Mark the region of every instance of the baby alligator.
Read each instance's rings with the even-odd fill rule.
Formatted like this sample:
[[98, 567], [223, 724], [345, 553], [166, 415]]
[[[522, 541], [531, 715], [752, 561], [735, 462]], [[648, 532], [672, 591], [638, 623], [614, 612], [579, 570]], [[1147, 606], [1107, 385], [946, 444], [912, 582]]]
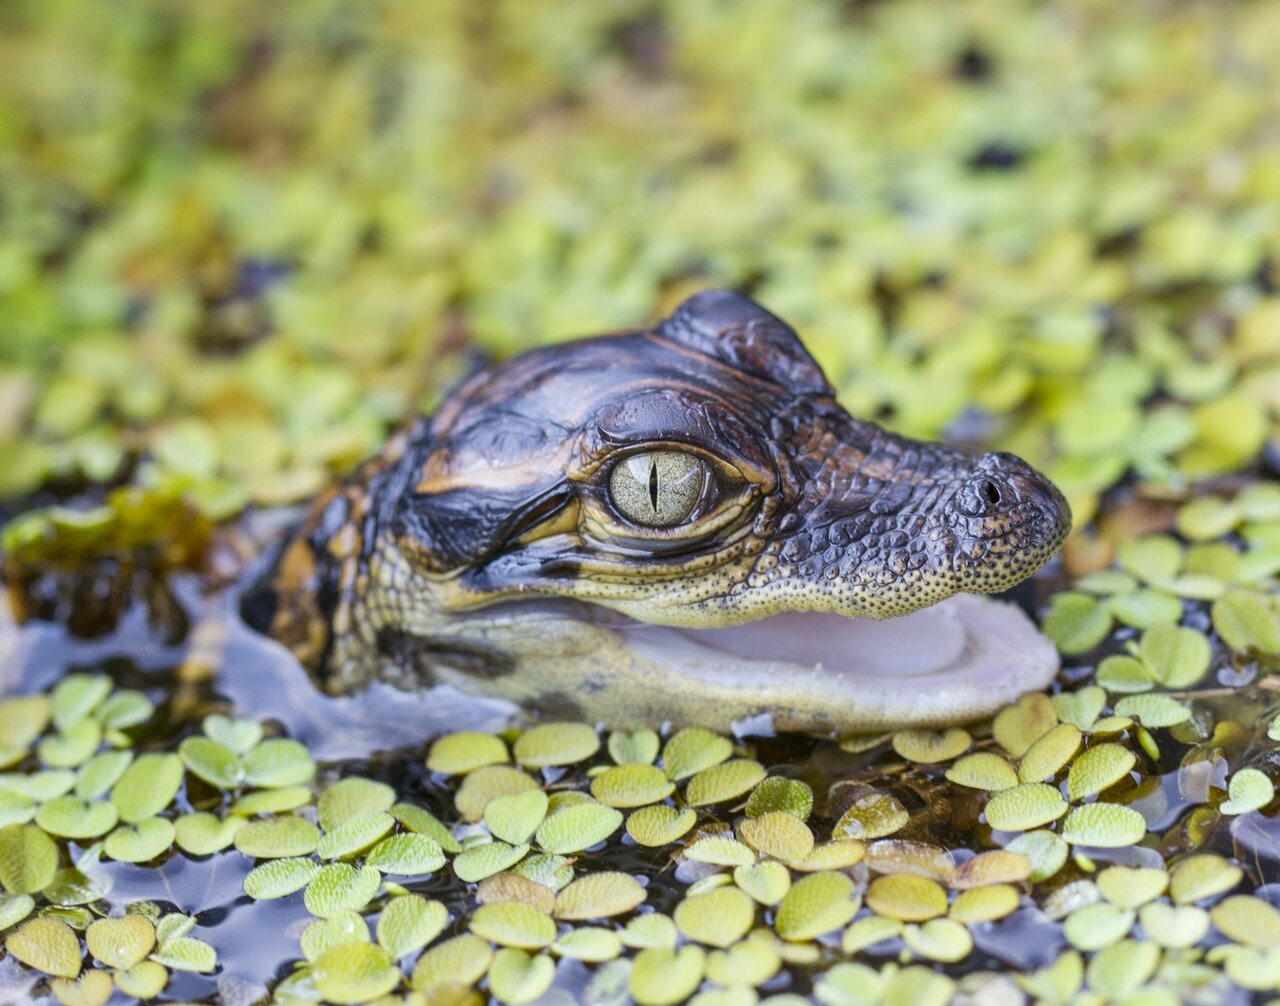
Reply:
[[380, 679], [408, 689], [443, 683], [613, 725], [670, 721], [724, 727], [732, 720], [767, 714], [776, 728], [848, 730], [972, 718], [1048, 682], [1058, 666], [1053, 650], [1015, 606], [966, 595], [1004, 591], [1035, 572], [1061, 544], [1071, 525], [1067, 502], [1049, 481], [1015, 456], [912, 441], [850, 416], [791, 328], [749, 298], [711, 290], [691, 297], [652, 330], [626, 331], [531, 351], [477, 374], [448, 398], [433, 418], [415, 421], [345, 483], [330, 490], [275, 552], [241, 604], [247, 622], [279, 639], [334, 694]]

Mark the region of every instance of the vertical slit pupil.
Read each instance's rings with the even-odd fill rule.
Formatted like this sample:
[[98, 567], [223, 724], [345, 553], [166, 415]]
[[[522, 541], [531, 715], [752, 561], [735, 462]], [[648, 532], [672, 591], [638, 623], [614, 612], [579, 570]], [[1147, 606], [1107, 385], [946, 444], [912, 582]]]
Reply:
[[649, 492], [652, 508], [656, 513], [658, 509], [658, 474], [656, 462], [651, 461], [648, 483]]

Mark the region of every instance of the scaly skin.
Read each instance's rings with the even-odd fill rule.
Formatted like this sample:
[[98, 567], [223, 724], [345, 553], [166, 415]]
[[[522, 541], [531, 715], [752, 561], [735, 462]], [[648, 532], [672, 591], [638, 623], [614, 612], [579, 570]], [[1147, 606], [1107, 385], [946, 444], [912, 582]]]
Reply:
[[[484, 679], [486, 688], [524, 700], [546, 697], [536, 683], [514, 681], [539, 647], [622, 674], [644, 672], [632, 659], [591, 649], [625, 647], [625, 635], [600, 628], [618, 615], [659, 625], [712, 629], [787, 611], [819, 611], [879, 619], [914, 611], [961, 592], [998, 592], [1028, 577], [1052, 555], [1069, 531], [1070, 513], [1058, 489], [1018, 458], [908, 440], [848, 415], [791, 328], [745, 297], [714, 290], [694, 296], [653, 330], [625, 332], [534, 350], [476, 375], [448, 399], [433, 419], [413, 423], [350, 480], [320, 500], [243, 603], [247, 620], [287, 643], [332, 692], [343, 692], [379, 677], [410, 688], [434, 680]], [[668, 528], [645, 527], [625, 518], [610, 495], [609, 475], [619, 460], [652, 448], [692, 452], [711, 472], [700, 503], [688, 520]], [[559, 705], [582, 712], [560, 679]], [[591, 687], [609, 688], [609, 675], [590, 671]], [[527, 631], [529, 618], [543, 619], [544, 633]]]

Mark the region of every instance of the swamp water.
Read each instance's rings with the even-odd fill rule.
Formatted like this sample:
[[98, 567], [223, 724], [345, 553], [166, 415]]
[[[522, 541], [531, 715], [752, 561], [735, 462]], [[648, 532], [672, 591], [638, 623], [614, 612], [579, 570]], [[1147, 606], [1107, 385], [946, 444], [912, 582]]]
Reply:
[[[108, 590], [110, 563], [77, 571], [65, 561], [12, 578], [11, 610], [74, 614], [69, 598], [106, 597], [90, 621], [6, 618], [0, 640], [5, 695], [0, 714], [5, 761], [0, 864], [8, 952], [0, 962], [0, 986], [9, 1001], [99, 1002], [152, 992], [165, 1001], [370, 1001], [391, 994], [422, 1002], [662, 1003], [816, 999], [825, 1003], [1061, 1000], [1076, 993], [1146, 1002], [1247, 1001], [1280, 980], [1280, 835], [1271, 776], [1277, 770], [1280, 627], [1269, 585], [1276, 568], [1280, 491], [1259, 481], [1233, 495], [1167, 509], [1169, 528], [1132, 537], [1109, 566], [1071, 579], [1058, 559], [1014, 595], [1041, 619], [1065, 657], [1051, 695], [1031, 695], [984, 724], [841, 739], [661, 730], [601, 732], [586, 724], [540, 723], [499, 704], [443, 688], [417, 695], [382, 686], [342, 699], [321, 695], [286, 651], [238, 622], [233, 588], [179, 569], [162, 574], [137, 563], [128, 585]], [[94, 924], [136, 914], [145, 939], [135, 947], [93, 939]], [[1130, 499], [1125, 507], [1150, 525], [1150, 503]], [[48, 516], [54, 541], [69, 534]]]

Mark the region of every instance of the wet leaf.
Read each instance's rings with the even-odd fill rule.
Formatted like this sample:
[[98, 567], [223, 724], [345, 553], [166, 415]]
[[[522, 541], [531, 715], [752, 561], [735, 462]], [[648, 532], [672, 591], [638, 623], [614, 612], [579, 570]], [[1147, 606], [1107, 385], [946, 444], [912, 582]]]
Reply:
[[707, 956], [700, 947], [689, 945], [677, 950], [665, 948], [649, 948], [641, 950], [634, 959], [629, 981], [629, 989], [632, 997], [639, 1006], [673, 1006], [689, 997], [702, 981]]
[[494, 955], [488, 942], [468, 933], [455, 937], [427, 950], [420, 956], [412, 974], [411, 983], [414, 989], [425, 992], [438, 985], [449, 983], [470, 986], [479, 980], [488, 970]]
[[1239, 651], [1253, 650], [1270, 655], [1280, 653], [1280, 617], [1273, 603], [1264, 595], [1257, 592], [1236, 590], [1228, 592], [1212, 604], [1212, 619], [1214, 628], [1232, 649]]
[[1025, 783], [1045, 782], [1053, 778], [1074, 756], [1082, 741], [1081, 730], [1072, 724], [1064, 723], [1054, 727], [1032, 744], [1021, 759], [1018, 770], [1019, 779]]
[[657, 757], [660, 749], [660, 738], [655, 731], [648, 729], [632, 731], [615, 731], [608, 736], [608, 752], [617, 765], [633, 764], [651, 765]]
[[547, 817], [537, 829], [536, 838], [538, 844], [546, 853], [565, 854], [582, 851], [605, 840], [623, 824], [623, 815], [617, 810], [592, 801], [568, 807]]
[[715, 765], [699, 772], [690, 779], [685, 790], [685, 801], [692, 807], [705, 806], [735, 799], [749, 793], [765, 776], [765, 769], [757, 762], [745, 759], [736, 759]]
[[423, 808], [411, 804], [397, 803], [390, 808], [390, 813], [404, 828], [432, 839], [446, 852], [453, 854], [461, 851], [461, 847], [445, 825]]
[[1102, 950], [1089, 961], [1086, 970], [1086, 979], [1090, 988], [1101, 995], [1111, 998], [1120, 998], [1138, 990], [1152, 977], [1159, 962], [1160, 949], [1152, 943], [1144, 943], [1126, 939], [1113, 944]]
[[114, 976], [115, 984], [124, 994], [144, 1001], [156, 997], [168, 985], [169, 973], [163, 966], [152, 961], [144, 961], [126, 971], [117, 971]]
[[441, 737], [432, 744], [426, 762], [429, 770], [449, 775], [463, 775], [485, 766], [504, 764], [510, 760], [506, 746], [501, 739], [488, 734], [476, 732], [456, 732]]
[[174, 825], [166, 819], [153, 817], [138, 822], [132, 825], [120, 825], [106, 837], [103, 843], [103, 852], [112, 859], [133, 863], [147, 862], [160, 856], [173, 844], [175, 833]]
[[1131, 929], [1136, 916], [1133, 910], [1120, 908], [1107, 902], [1098, 902], [1082, 906], [1068, 915], [1063, 924], [1063, 935], [1076, 948], [1083, 951], [1094, 951], [1113, 944], [1125, 936]]
[[452, 864], [455, 875], [460, 879], [469, 883], [478, 881], [510, 868], [520, 861], [529, 850], [529, 846], [524, 844], [513, 847], [500, 841], [497, 841], [467, 848], [455, 857]]
[[349, 911], [360, 912], [374, 896], [381, 882], [380, 872], [370, 866], [363, 866], [358, 869], [346, 863], [339, 862], [327, 865], [320, 869], [306, 885], [303, 904], [311, 914], [321, 918], [330, 917], [340, 912]]
[[315, 851], [320, 840], [320, 833], [316, 826], [304, 818], [292, 815], [287, 815], [250, 822], [234, 834], [234, 846], [243, 854], [259, 859], [292, 858], [305, 856]]
[[959, 922], [970, 924], [997, 920], [1010, 914], [1018, 908], [1021, 896], [1016, 888], [1005, 884], [995, 884], [962, 891], [951, 905], [948, 913], [949, 917]]
[[[1063, 654], [1074, 655], [1085, 653], [1099, 645], [1111, 630], [1112, 618], [1107, 606], [1086, 594], [1074, 592], [1061, 592], [1052, 598], [1051, 605], [1043, 620], [1043, 630]], [[1016, 756], [1019, 752], [1009, 751]]]
[[102, 703], [112, 689], [112, 680], [104, 674], [77, 673], [68, 675], [55, 686], [50, 695], [52, 720], [56, 730], [64, 731], [85, 719]]
[[1164, 870], [1156, 868], [1135, 868], [1112, 866], [1097, 875], [1096, 883], [1099, 890], [1108, 901], [1120, 908], [1136, 909], [1162, 895], [1168, 886], [1169, 876]]
[[786, 861], [801, 860], [814, 849], [814, 836], [806, 824], [798, 818], [784, 811], [773, 811], [754, 818], [745, 818], [739, 826], [739, 834], [744, 842], [760, 853]]
[[310, 859], [295, 858], [268, 861], [257, 866], [246, 875], [243, 884], [244, 893], [256, 900], [268, 900], [283, 897], [302, 889], [307, 886], [320, 870], [319, 865]]
[[310, 782], [315, 773], [315, 764], [306, 748], [298, 742], [287, 738], [274, 738], [263, 741], [243, 757], [245, 783], [255, 787], [273, 789], [298, 786]]
[[1031, 866], [1028, 856], [1006, 849], [985, 851], [960, 865], [950, 876], [950, 885], [953, 889], [962, 890], [993, 884], [1017, 883], [1029, 878]]
[[1106, 694], [1104, 689], [1094, 685], [1090, 685], [1073, 692], [1063, 692], [1052, 696], [1051, 705], [1057, 716], [1063, 723], [1071, 723], [1083, 731], [1092, 729], [1106, 703]]
[[509, 901], [478, 906], [469, 923], [470, 930], [476, 935], [504, 946], [526, 949], [540, 949], [548, 946], [555, 940], [556, 926], [550, 916], [523, 902]]
[[1229, 781], [1229, 798], [1219, 806], [1219, 811], [1226, 815], [1237, 815], [1260, 809], [1270, 803], [1275, 795], [1274, 783], [1261, 771], [1253, 768], [1243, 768], [1233, 774]]
[[127, 914], [119, 917], [99, 919], [87, 928], [85, 937], [89, 952], [101, 963], [112, 968], [127, 970], [145, 959], [155, 945], [155, 928], [151, 921], [142, 915]]
[[905, 826], [911, 820], [904, 806], [893, 795], [876, 793], [859, 798], [840, 818], [832, 829], [832, 839], [873, 839], [892, 834]]
[[686, 938], [706, 945], [723, 948], [735, 943], [745, 935], [755, 921], [755, 902], [737, 887], [727, 886], [687, 897], [675, 908], [674, 919], [677, 927]]
[[71, 725], [61, 732], [47, 736], [38, 743], [37, 755], [45, 765], [55, 768], [73, 768], [80, 765], [95, 753], [102, 739], [102, 727], [96, 720], [84, 719]]
[[13, 824], [0, 830], [0, 883], [9, 895], [36, 894], [52, 882], [57, 868], [59, 855], [57, 847], [40, 828], [28, 824]]
[[367, 849], [390, 832], [394, 826], [394, 819], [387, 812], [365, 814], [346, 820], [321, 837], [315, 850], [322, 860], [333, 860], [352, 856]]
[[632, 875], [618, 872], [606, 871], [586, 875], [565, 886], [556, 896], [554, 907], [554, 917], [572, 921], [613, 917], [630, 912], [646, 900], [646, 890]]
[[489, 802], [502, 796], [510, 795], [540, 788], [536, 780], [523, 771], [504, 765], [492, 765], [479, 768], [468, 773], [455, 796], [455, 805], [464, 822], [480, 821]]
[[91, 904], [105, 897], [112, 889], [114, 883], [110, 874], [98, 873], [91, 877], [72, 867], [57, 871], [51, 882], [43, 891], [43, 895], [51, 904], [65, 907]]
[[657, 803], [674, 792], [675, 786], [662, 770], [650, 764], [626, 764], [611, 768], [595, 777], [591, 784], [591, 793], [600, 803], [617, 808], [632, 808]]
[[93, 800], [107, 793], [129, 766], [133, 758], [133, 752], [126, 750], [101, 752], [84, 763], [77, 772], [75, 784], [75, 796], [84, 801]]
[[891, 874], [875, 878], [867, 889], [866, 900], [869, 907], [878, 914], [903, 921], [924, 921], [944, 914], [947, 909], [946, 893], [937, 883], [924, 877], [908, 874]]
[[660, 847], [672, 844], [689, 832], [697, 821], [697, 813], [689, 808], [679, 809], [662, 805], [643, 807], [629, 816], [626, 825], [627, 834], [640, 845], [650, 847]]
[[892, 746], [897, 753], [908, 761], [933, 764], [952, 760], [967, 751], [972, 742], [971, 736], [964, 729], [953, 728], [942, 731], [922, 730], [906, 730], [895, 733], [892, 740]]
[[233, 844], [237, 832], [248, 823], [245, 818], [232, 815], [222, 820], [212, 813], [201, 812], [184, 815], [175, 820], [175, 841], [179, 848], [192, 856], [206, 856], [227, 848]]
[[54, 995], [63, 1006], [101, 1006], [110, 998], [114, 988], [111, 976], [107, 972], [99, 970], [87, 970], [75, 981], [57, 977], [50, 982], [50, 988]]
[[999, 712], [992, 723], [995, 740], [1014, 758], [1021, 757], [1032, 744], [1057, 724], [1058, 720], [1054, 707], [1047, 697], [1040, 693], [1032, 693], [1022, 697], [1015, 705], [1006, 707]]
[[261, 724], [252, 719], [233, 719], [220, 714], [213, 714], [203, 717], [202, 728], [206, 736], [239, 756], [245, 754], [262, 740], [263, 733]]
[[10, 928], [30, 915], [35, 906], [34, 900], [28, 895], [0, 895], [0, 933]]
[[552, 959], [543, 954], [531, 955], [520, 949], [504, 948], [497, 952], [489, 969], [489, 988], [494, 998], [508, 1006], [521, 1006], [541, 997], [550, 986], [554, 978], [555, 967]]
[[224, 789], [234, 789], [244, 780], [244, 768], [237, 754], [223, 745], [207, 737], [187, 737], [179, 746], [178, 752], [188, 770], [213, 786]]
[[784, 865], [777, 862], [762, 862], [754, 864], [736, 866], [733, 871], [733, 880], [738, 887], [759, 903], [768, 906], [776, 905], [786, 894], [791, 887], [791, 875]]
[[1191, 719], [1191, 712], [1185, 705], [1166, 695], [1148, 694], [1127, 696], [1117, 702], [1115, 708], [1117, 715], [1131, 717], [1138, 720], [1147, 728], [1161, 728], [1173, 726]]
[[438, 843], [424, 835], [414, 834], [396, 834], [383, 839], [368, 852], [364, 862], [386, 874], [416, 877], [439, 871], [445, 865], [446, 859]]
[[6, 937], [5, 948], [11, 956], [32, 968], [50, 976], [72, 979], [77, 978], [81, 968], [81, 952], [79, 940], [74, 931], [66, 923], [50, 918], [34, 918]]
[[732, 755], [732, 744], [728, 739], [701, 728], [686, 728], [675, 733], [668, 741], [662, 752], [663, 768], [672, 780], [679, 781], [724, 762]]
[[1243, 871], [1220, 856], [1213, 854], [1199, 854], [1190, 856], [1178, 862], [1171, 872], [1169, 894], [1176, 905], [1189, 904], [1210, 898], [1234, 888], [1243, 878]]
[[43, 694], [7, 698], [0, 701], [0, 748], [11, 751], [24, 752], [43, 732], [49, 723], [52, 715], [51, 701]]
[[1208, 670], [1211, 658], [1211, 649], [1207, 638], [1196, 630], [1171, 624], [1163, 624], [1147, 629], [1139, 640], [1139, 657], [1155, 679], [1165, 686], [1178, 689], [1189, 687], [1202, 679]]
[[919, 926], [909, 925], [904, 929], [902, 937], [908, 948], [917, 955], [930, 960], [948, 963], [958, 962], [968, 956], [973, 947], [973, 940], [965, 926], [946, 918], [936, 918]]
[[495, 837], [511, 844], [516, 845], [528, 842], [544, 819], [548, 809], [548, 797], [542, 790], [528, 790], [523, 792], [501, 796], [489, 802], [484, 811], [484, 821]]
[[744, 843], [726, 835], [710, 835], [698, 838], [684, 849], [684, 854], [689, 860], [723, 866], [753, 865], [757, 857], [755, 851]]
[[247, 794], [234, 801], [230, 808], [231, 813], [246, 816], [254, 816], [262, 814], [277, 814], [300, 808], [311, 803], [312, 795], [310, 788], [306, 786], [294, 786], [275, 789], [261, 790]]
[[1158, 902], [1144, 905], [1138, 915], [1146, 938], [1163, 947], [1175, 949], [1183, 949], [1197, 945], [1208, 932], [1210, 921], [1209, 913], [1200, 908], [1192, 906], [1177, 907]]
[[1061, 833], [1063, 839], [1074, 845], [1083, 845], [1104, 848], [1117, 848], [1135, 844], [1141, 841], [1146, 831], [1145, 821], [1139, 813], [1131, 808], [1109, 803], [1094, 803], [1074, 808], [1068, 815], [1062, 826]]
[[1213, 923], [1227, 938], [1246, 945], [1265, 948], [1280, 948], [1280, 912], [1273, 906], [1260, 898], [1249, 895], [1232, 895], [1208, 910]]
[[1018, 773], [1010, 763], [999, 755], [989, 752], [980, 752], [961, 758], [948, 768], [944, 778], [957, 785], [994, 792], [1014, 787], [1018, 782]]
[[1080, 755], [1072, 764], [1068, 777], [1068, 796], [1073, 802], [1096, 794], [1127, 778], [1136, 763], [1136, 758], [1132, 752], [1118, 744], [1104, 743], [1091, 747]]
[[558, 956], [591, 963], [599, 963], [617, 958], [622, 953], [622, 944], [617, 934], [610, 930], [598, 927], [580, 927], [561, 936], [553, 943], [551, 949]]
[[338, 1004], [352, 1004], [368, 1002], [388, 993], [399, 984], [401, 975], [384, 948], [367, 942], [348, 942], [329, 949], [313, 963], [311, 973], [317, 989], [327, 1002]]
[[328, 787], [320, 797], [316, 804], [317, 820], [327, 834], [358, 818], [380, 814], [392, 808], [396, 799], [395, 791], [385, 784], [359, 777], [350, 777], [341, 780]]
[[183, 763], [177, 755], [170, 754], [148, 753], [140, 756], [125, 770], [111, 790], [110, 799], [118, 811], [120, 820], [128, 824], [134, 824], [153, 818], [168, 806], [177, 794], [183, 780]]
[[762, 780], [750, 794], [745, 809], [746, 816], [754, 818], [773, 811], [784, 811], [792, 814], [803, 821], [808, 819], [813, 807], [813, 790], [803, 781], [774, 776]]
[[774, 921], [775, 930], [784, 940], [797, 942], [810, 940], [847, 924], [858, 910], [860, 902], [852, 881], [844, 874], [832, 872], [817, 872], [804, 877], [795, 882], [779, 904]]
[[104, 801], [87, 802], [73, 796], [62, 796], [44, 803], [36, 814], [35, 823], [51, 835], [80, 840], [99, 837], [112, 829], [118, 821], [118, 814], [114, 805]]
[[350, 942], [369, 942], [370, 936], [368, 925], [362, 916], [353, 912], [342, 912], [328, 918], [314, 920], [304, 928], [299, 939], [300, 949], [307, 960], [313, 962], [318, 959], [331, 948]]
[[630, 920], [620, 935], [624, 945], [634, 948], [660, 947], [675, 948], [678, 937], [678, 930], [670, 917], [657, 912], [639, 915]]
[[577, 723], [547, 723], [534, 727], [520, 736], [513, 745], [513, 753], [517, 762], [526, 767], [539, 767], [569, 765], [588, 760], [600, 749], [600, 738], [592, 727]]
[[993, 794], [985, 808], [985, 816], [991, 827], [1004, 831], [1024, 831], [1036, 828], [1058, 819], [1068, 810], [1067, 805], [1056, 788], [1045, 783], [1025, 783], [1018, 786]]

